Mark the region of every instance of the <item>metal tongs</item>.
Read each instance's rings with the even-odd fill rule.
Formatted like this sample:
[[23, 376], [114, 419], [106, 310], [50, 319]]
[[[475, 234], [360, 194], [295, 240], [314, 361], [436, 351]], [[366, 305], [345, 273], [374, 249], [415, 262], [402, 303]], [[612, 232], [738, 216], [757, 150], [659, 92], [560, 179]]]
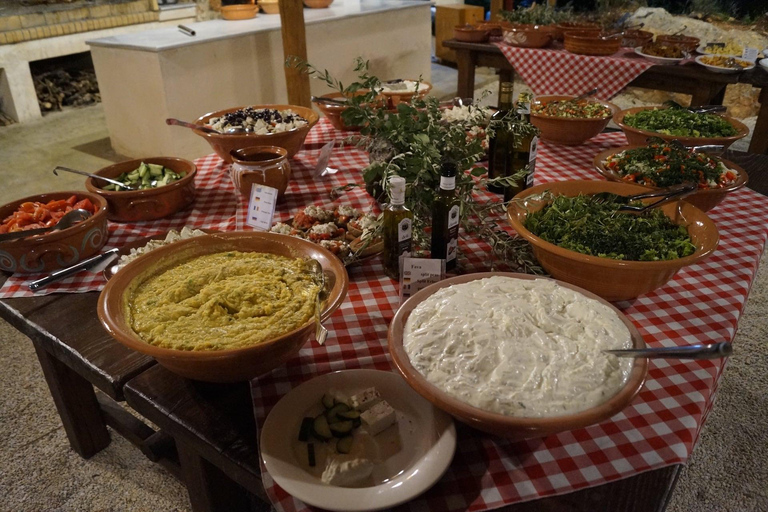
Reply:
[[603, 352], [612, 354], [618, 357], [632, 357], [690, 359], [702, 360], [703, 359], [714, 359], [726, 357], [732, 355], [732, 345], [728, 342], [721, 342], [713, 344], [701, 344], [679, 347], [667, 347], [635, 349], [627, 349], [603, 350]]
[[[599, 203], [605, 203], [611, 201], [621, 204], [616, 211], [623, 211], [635, 213], [642, 213], [646, 211], [683, 198], [697, 191], [698, 185], [691, 182], [687, 182], [681, 184], [629, 196], [623, 196], [608, 192], [602, 192], [592, 195], [592, 201]], [[652, 198], [660, 197], [658, 201], [640, 206], [627, 204], [637, 200]]]

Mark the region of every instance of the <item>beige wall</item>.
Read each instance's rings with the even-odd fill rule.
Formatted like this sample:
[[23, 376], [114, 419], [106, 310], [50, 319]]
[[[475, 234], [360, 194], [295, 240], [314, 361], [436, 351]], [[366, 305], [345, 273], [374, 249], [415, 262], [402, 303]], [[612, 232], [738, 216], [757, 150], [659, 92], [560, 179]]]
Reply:
[[[113, 148], [119, 153], [133, 157], [164, 155], [195, 158], [212, 152], [207, 143], [190, 131], [165, 125], [167, 116], [191, 121], [210, 111], [250, 104], [287, 102], [283, 64], [283, 54], [280, 31], [273, 30], [160, 52], [147, 52], [100, 46], [91, 47]], [[372, 72], [381, 78], [430, 78], [431, 41], [429, 3], [422, 7], [396, 10], [311, 24], [306, 27], [309, 62], [321, 69], [327, 69], [346, 84], [354, 80], [353, 61], [358, 55], [370, 60]], [[323, 82], [312, 80], [312, 93], [318, 95], [330, 92]]]

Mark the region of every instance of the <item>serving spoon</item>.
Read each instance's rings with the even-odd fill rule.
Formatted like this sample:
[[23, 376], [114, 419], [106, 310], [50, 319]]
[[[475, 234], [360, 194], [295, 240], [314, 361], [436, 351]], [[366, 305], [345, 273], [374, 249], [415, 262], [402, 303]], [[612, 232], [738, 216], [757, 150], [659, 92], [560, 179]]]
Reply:
[[176, 126], [180, 126], [213, 134], [222, 134], [214, 129], [207, 126], [197, 124], [188, 122], [173, 118], [166, 118], [166, 125]]
[[640, 358], [638, 357], [653, 358], [694, 359], [698, 360], [723, 358], [732, 355], [732, 345], [728, 342], [721, 342], [712, 344], [701, 344], [679, 347], [658, 347], [638, 349], [623, 349], [603, 350], [603, 352], [615, 355], [618, 357], [625, 357]]
[[0, 235], [0, 242], [8, 241], [60, 230], [66, 229], [77, 223], [89, 218], [92, 214], [88, 211], [83, 209], [76, 209], [68, 212], [62, 216], [57, 224], [53, 226], [5, 233]]
[[316, 339], [319, 344], [323, 345], [327, 339], [328, 331], [321, 323], [320, 315], [321, 303], [327, 298], [328, 294], [326, 287], [326, 281], [324, 272], [321, 264], [315, 259], [311, 259], [310, 264], [320, 285], [320, 289], [316, 295], [316, 308], [315, 312], [316, 328]]
[[56, 166], [53, 170], [53, 174], [58, 176], [58, 171], [63, 171], [77, 174], [85, 176], [90, 177], [97, 180], [102, 180], [118, 186], [123, 189], [128, 190], [136, 190], [138, 188], [113, 179], [86, 172], [61, 166]]

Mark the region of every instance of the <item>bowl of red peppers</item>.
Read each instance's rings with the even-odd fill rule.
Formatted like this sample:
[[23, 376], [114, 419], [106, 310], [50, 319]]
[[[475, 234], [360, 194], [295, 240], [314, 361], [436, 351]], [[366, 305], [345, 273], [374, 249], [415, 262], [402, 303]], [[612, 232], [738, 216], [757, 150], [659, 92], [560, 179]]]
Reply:
[[596, 170], [608, 180], [633, 183], [650, 188], [666, 187], [685, 182], [695, 182], [700, 190], [684, 199], [706, 212], [712, 209], [722, 202], [729, 193], [746, 185], [748, 178], [747, 172], [734, 163], [684, 146], [676, 141], [667, 142], [659, 138], [653, 138], [645, 145], [632, 145], [609, 149], [596, 155], [593, 162]]
[[107, 201], [96, 194], [80, 191], [63, 191], [35, 195], [11, 202], [0, 207], [0, 233], [6, 233], [55, 226], [63, 215], [74, 209], [85, 209], [93, 214], [86, 219], [67, 228], [17, 239], [0, 242], [0, 270], [15, 273], [43, 273], [70, 266], [97, 253], [104, 245], [108, 236], [107, 225]]

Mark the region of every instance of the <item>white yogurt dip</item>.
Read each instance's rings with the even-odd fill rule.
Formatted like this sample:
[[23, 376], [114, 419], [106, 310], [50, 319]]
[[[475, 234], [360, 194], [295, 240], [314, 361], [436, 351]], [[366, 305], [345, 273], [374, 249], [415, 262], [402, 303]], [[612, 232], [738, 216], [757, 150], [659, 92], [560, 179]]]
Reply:
[[404, 347], [412, 364], [428, 381], [457, 399], [484, 410], [518, 417], [554, 417], [582, 411], [606, 401], [624, 386], [632, 366], [632, 361], [603, 353], [604, 349], [630, 348], [632, 344], [630, 332], [617, 313], [608, 306], [548, 279], [523, 280], [500, 275], [442, 288], [417, 306], [410, 314], [404, 330]]

